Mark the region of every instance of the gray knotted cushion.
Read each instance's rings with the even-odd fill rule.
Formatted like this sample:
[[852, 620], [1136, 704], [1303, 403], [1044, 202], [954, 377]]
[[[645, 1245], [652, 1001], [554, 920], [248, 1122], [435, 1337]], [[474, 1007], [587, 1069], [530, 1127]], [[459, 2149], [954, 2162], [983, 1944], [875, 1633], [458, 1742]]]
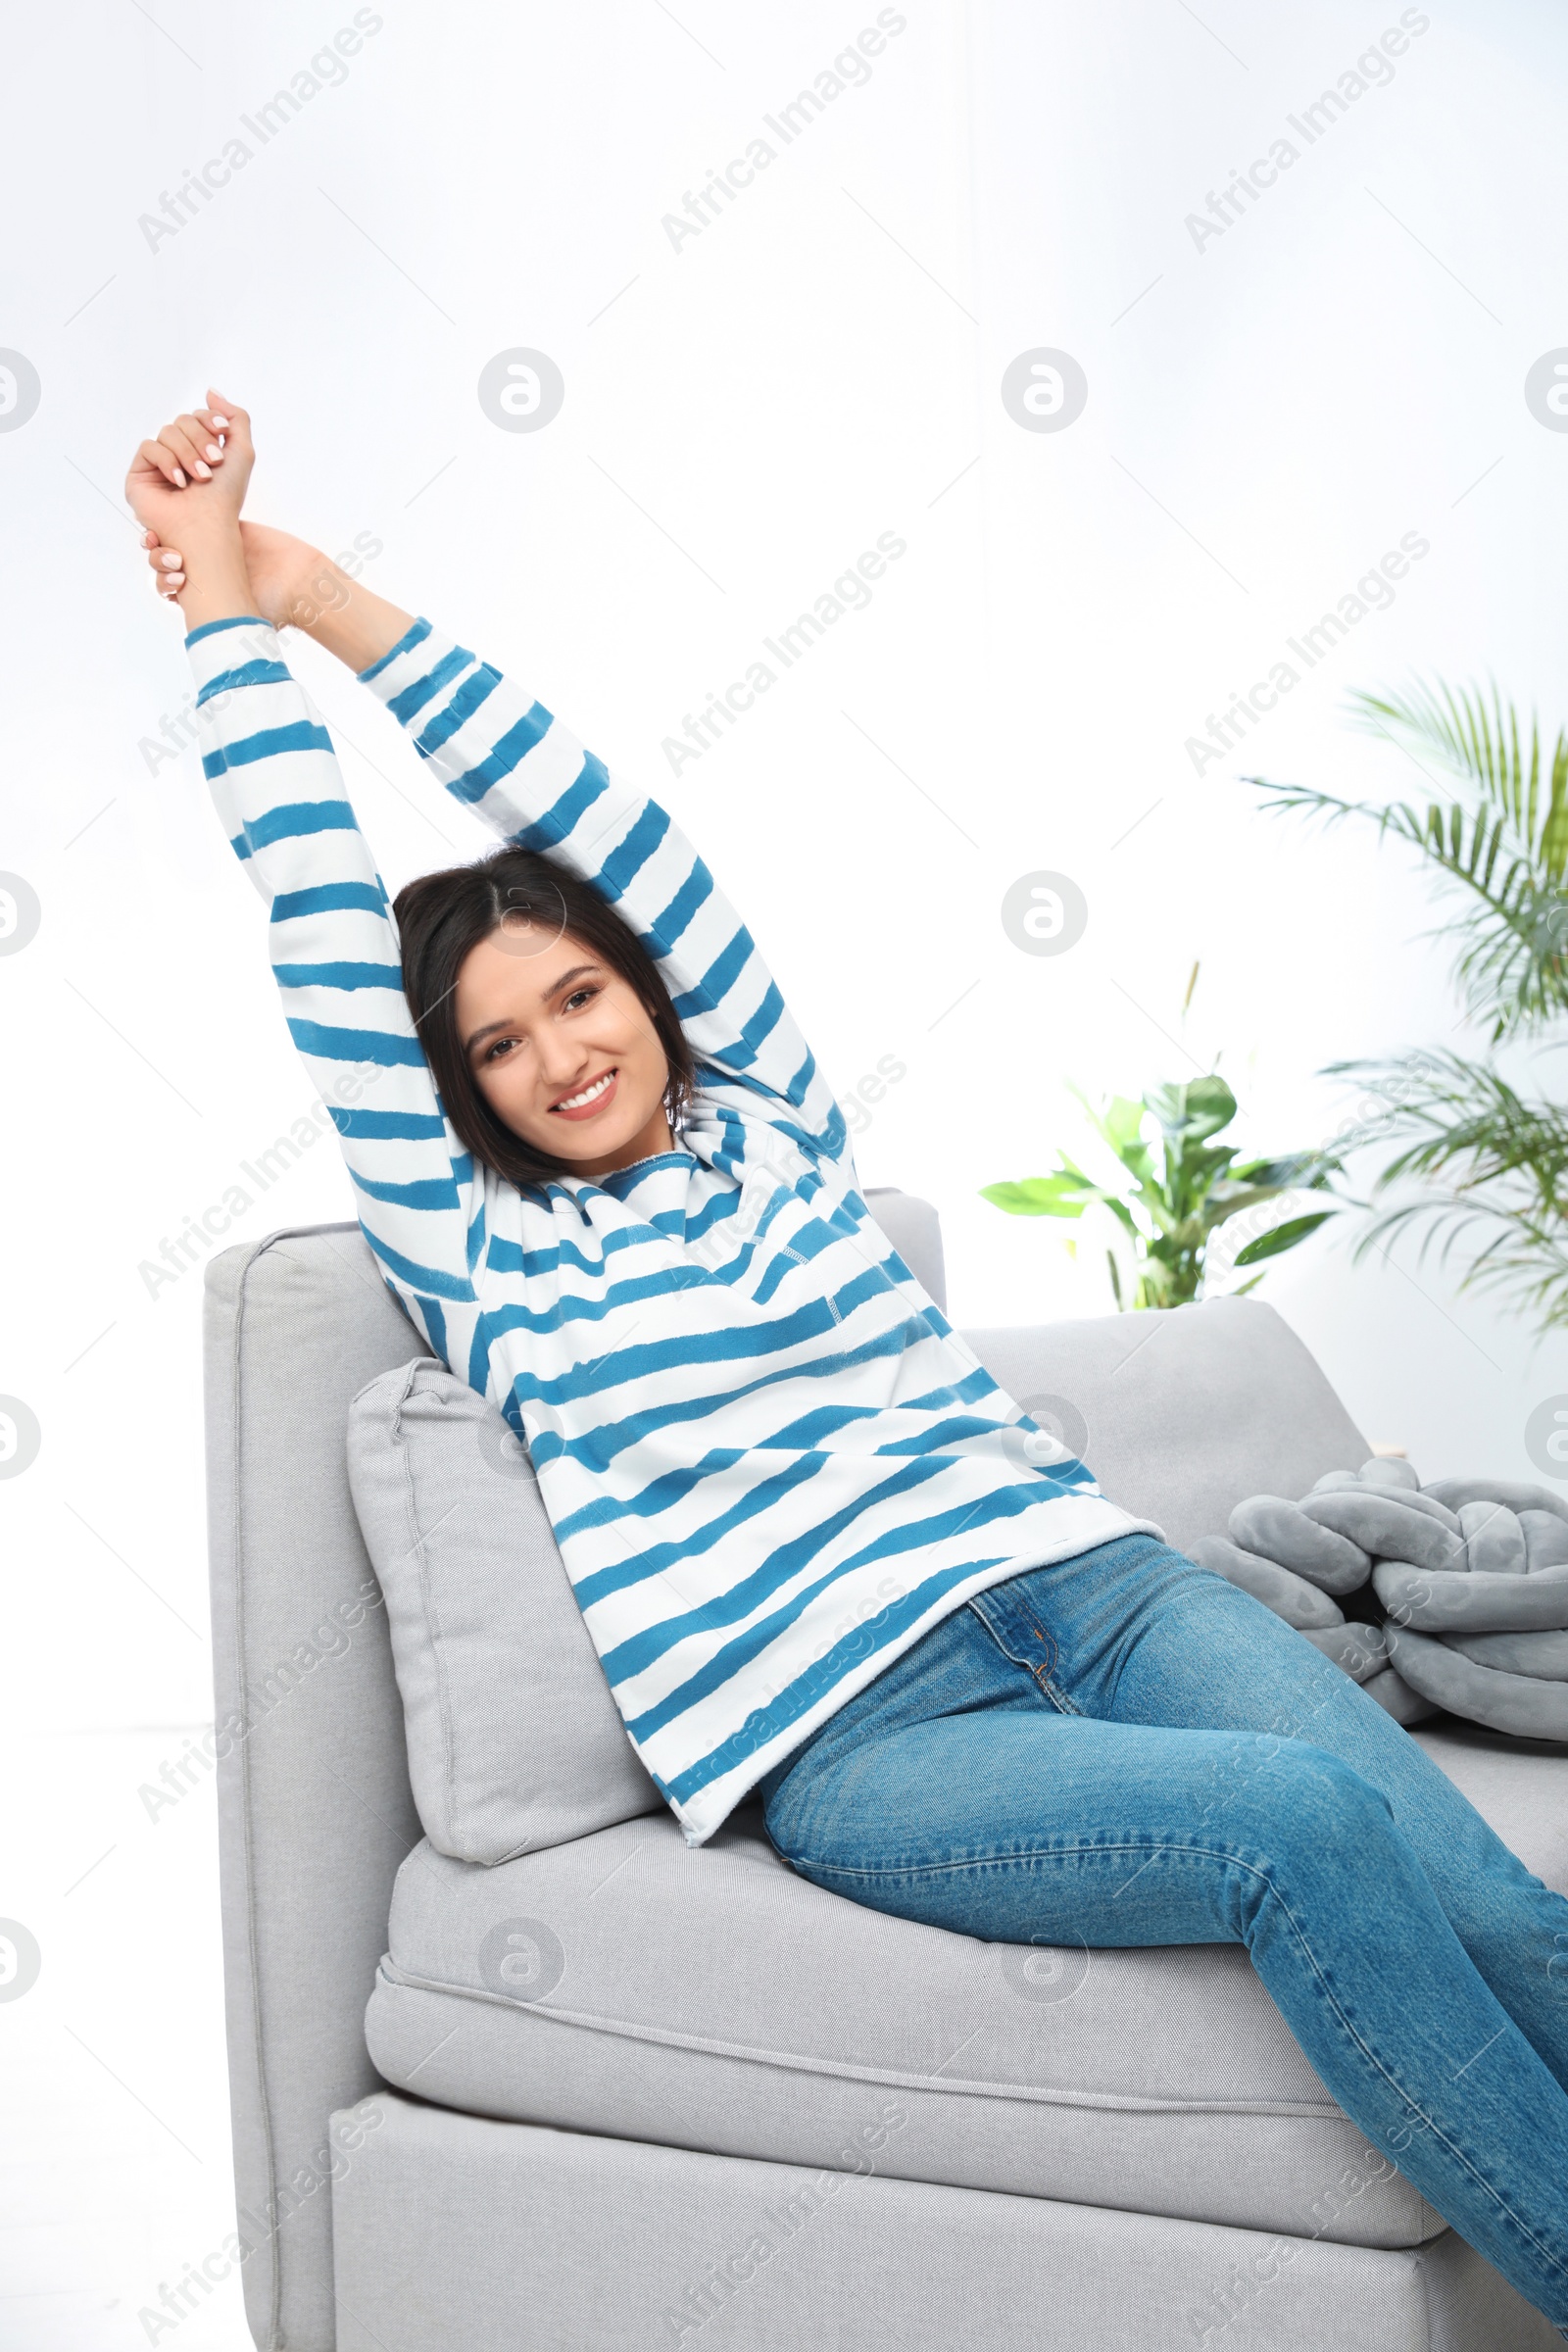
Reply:
[[1428, 1631], [1506, 1632], [1568, 1628], [1568, 1568], [1554, 1568], [1529, 1577], [1454, 1572], [1445, 1576], [1390, 1559], [1378, 1561], [1372, 1572], [1372, 1584], [1394, 1624]]
[[1449, 1634], [1444, 1637], [1449, 1646], [1479, 1664], [1539, 1679], [1568, 1681], [1568, 1630], [1526, 1633]]
[[1501, 1504], [1477, 1501], [1462, 1505], [1458, 1513], [1470, 1572], [1515, 1576], [1527, 1574], [1528, 1561], [1526, 1533], [1519, 1515]]
[[1333, 1532], [1355, 1547], [1370, 1569], [1372, 1558], [1397, 1558], [1439, 1572], [1453, 1566], [1465, 1543], [1457, 1516], [1415, 1493], [1366, 1489], [1358, 1493], [1348, 1491], [1309, 1494], [1297, 1508], [1304, 1521]]
[[1430, 1497], [1455, 1510], [1475, 1500], [1498, 1503], [1517, 1512], [1529, 1509], [1543, 1512], [1568, 1526], [1568, 1501], [1545, 1487], [1530, 1482], [1504, 1481], [1476, 1477], [1434, 1481], [1422, 1489]]
[[1568, 1520], [1540, 1509], [1522, 1508], [1517, 1514], [1526, 1539], [1527, 1554], [1527, 1574], [1548, 1567], [1568, 1564]]
[[1443, 1642], [1392, 1626], [1387, 1630], [1391, 1651], [1402, 1680], [1455, 1714], [1460, 1714], [1518, 1738], [1568, 1740], [1568, 1685], [1507, 1672], [1479, 1663]]
[[[1298, 1504], [1276, 1495], [1255, 1495], [1235, 1506], [1227, 1539], [1209, 1538], [1191, 1547], [1194, 1557], [1264, 1600], [1404, 1723], [1442, 1707], [1516, 1737], [1568, 1740], [1568, 1502], [1539, 1484], [1482, 1479], [1444, 1480], [1424, 1489], [1409, 1463], [1379, 1457], [1355, 1472], [1328, 1472]], [[1386, 1616], [1383, 1626], [1348, 1623], [1326, 1594], [1355, 1592], [1368, 1582]], [[1302, 1597], [1318, 1589], [1318, 1611]], [[1334, 1607], [1337, 1624], [1319, 1611]]]
[[1439, 1711], [1439, 1702], [1420, 1691], [1391, 1665], [1367, 1680], [1360, 1687], [1401, 1724], [1406, 1726], [1423, 1721]]
[[1385, 1627], [1351, 1621], [1326, 1630], [1305, 1632], [1305, 1638], [1328, 1656], [1357, 1683], [1365, 1684], [1388, 1668], [1390, 1660]]
[[1299, 1505], [1285, 1498], [1266, 1494], [1245, 1499], [1232, 1510], [1227, 1530], [1233, 1542], [1245, 1549], [1285, 1566], [1329, 1593], [1353, 1591], [1366, 1582], [1371, 1557], [1345, 1535], [1306, 1516]]
[[1251, 1593], [1298, 1630], [1309, 1632], [1339, 1628], [1345, 1624], [1344, 1613], [1325, 1592], [1285, 1566], [1244, 1548], [1224, 1537], [1200, 1538], [1189, 1546], [1190, 1557]]

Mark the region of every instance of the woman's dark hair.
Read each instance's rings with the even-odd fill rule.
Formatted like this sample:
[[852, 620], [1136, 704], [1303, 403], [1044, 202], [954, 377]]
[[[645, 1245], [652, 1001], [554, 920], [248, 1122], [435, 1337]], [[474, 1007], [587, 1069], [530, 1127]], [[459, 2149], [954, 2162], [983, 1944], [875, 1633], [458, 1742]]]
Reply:
[[460, 968], [472, 948], [500, 932], [533, 930], [578, 940], [632, 987], [650, 1017], [667, 1063], [666, 1109], [673, 1132], [696, 1085], [691, 1051], [658, 967], [628, 924], [592, 886], [540, 855], [505, 845], [477, 862], [422, 875], [400, 890], [392, 906], [400, 937], [404, 993], [448, 1118], [461, 1141], [475, 1158], [521, 1188], [540, 1188], [573, 1168], [537, 1151], [499, 1120], [476, 1083], [457, 1027], [456, 993]]

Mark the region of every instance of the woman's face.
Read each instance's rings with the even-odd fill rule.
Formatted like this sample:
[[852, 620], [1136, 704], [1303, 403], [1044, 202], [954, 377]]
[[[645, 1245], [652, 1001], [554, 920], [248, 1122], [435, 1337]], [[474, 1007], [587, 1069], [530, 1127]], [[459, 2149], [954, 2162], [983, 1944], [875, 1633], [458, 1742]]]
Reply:
[[597, 1177], [672, 1147], [663, 1102], [668, 1079], [667, 1060], [649, 1014], [633, 987], [588, 946], [553, 926], [508, 915], [495, 933], [469, 951], [460, 969], [454, 1000], [459, 1039], [477, 1087], [501, 1122], [534, 1149], [588, 1178]]

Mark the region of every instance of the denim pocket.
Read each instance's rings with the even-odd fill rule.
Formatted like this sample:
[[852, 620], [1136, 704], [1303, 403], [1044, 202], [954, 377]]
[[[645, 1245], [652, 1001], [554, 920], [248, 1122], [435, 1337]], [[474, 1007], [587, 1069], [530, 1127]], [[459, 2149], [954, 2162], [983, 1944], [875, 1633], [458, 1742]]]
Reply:
[[1027, 1573], [971, 1597], [967, 1604], [1003, 1654], [1025, 1673], [1042, 1699], [1062, 1713], [1077, 1715], [1083, 1712], [1059, 1688], [1056, 1679], [1061, 1644], [1027, 1591], [1031, 1576]]

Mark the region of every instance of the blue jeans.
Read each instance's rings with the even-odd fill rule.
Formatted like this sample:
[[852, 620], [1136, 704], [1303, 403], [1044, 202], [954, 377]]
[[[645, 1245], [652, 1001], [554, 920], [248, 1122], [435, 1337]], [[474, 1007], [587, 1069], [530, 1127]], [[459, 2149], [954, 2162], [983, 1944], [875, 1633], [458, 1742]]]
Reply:
[[812, 1883], [876, 1909], [989, 1940], [1117, 1947], [1240, 1941], [1315, 2072], [1348, 2115], [1457, 2231], [1568, 2335], [1568, 1902], [1534, 1878], [1410, 1736], [1331, 1662], [1254, 1598], [1149, 1537], [1135, 1534], [992, 1588], [936, 1625], [760, 1783], [768, 1834], [780, 1854]]

